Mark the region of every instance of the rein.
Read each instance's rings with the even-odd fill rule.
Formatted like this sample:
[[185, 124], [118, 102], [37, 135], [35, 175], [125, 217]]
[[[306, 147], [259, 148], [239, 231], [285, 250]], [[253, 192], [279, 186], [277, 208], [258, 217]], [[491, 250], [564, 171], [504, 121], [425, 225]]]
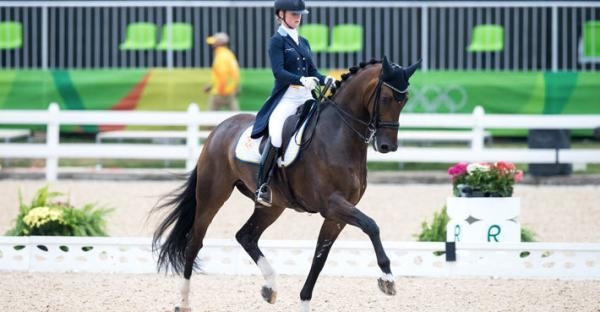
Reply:
[[[332, 87], [333, 83], [332, 81], [328, 81], [322, 89], [318, 88], [314, 90], [317, 96], [313, 96], [316, 100], [316, 104], [312, 105], [305, 120], [307, 121], [311, 120], [312, 116], [316, 114], [315, 123], [317, 123], [320, 116], [320, 105], [323, 101], [328, 90]], [[307, 138], [304, 144], [300, 141], [298, 141], [298, 134], [297, 130], [302, 126], [299, 123], [294, 130], [295, 136], [294, 140], [297, 145], [301, 148], [309, 145], [312, 140], [316, 127], [314, 127], [310, 133], [306, 136]]]
[[[406, 93], [406, 90], [400, 91], [382, 80], [381, 74], [377, 84], [377, 85], [370, 96], [368, 101], [369, 103], [374, 96], [374, 106], [369, 121], [366, 122], [341, 108], [335, 101], [331, 100], [332, 105], [346, 126], [350, 128], [354, 133], [358, 135], [365, 144], [371, 143], [378, 129], [385, 128], [399, 130], [399, 122], [383, 121], [379, 120], [379, 107], [382, 88], [384, 86], [388, 87], [394, 91], [394, 97], [396, 98], [395, 93]], [[364, 134], [352, 126], [350, 122], [358, 123], [366, 128], [366, 133]]]

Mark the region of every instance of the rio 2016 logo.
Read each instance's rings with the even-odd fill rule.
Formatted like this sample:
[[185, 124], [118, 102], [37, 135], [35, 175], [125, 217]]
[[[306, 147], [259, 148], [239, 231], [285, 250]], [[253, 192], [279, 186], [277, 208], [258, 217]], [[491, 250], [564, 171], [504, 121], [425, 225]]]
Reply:
[[466, 105], [468, 98], [468, 94], [464, 87], [459, 85], [448, 85], [444, 86], [436, 85], [422, 85], [424, 86], [417, 87], [411, 86], [409, 93], [410, 93], [410, 98], [404, 110], [406, 112], [444, 113], [457, 113]]

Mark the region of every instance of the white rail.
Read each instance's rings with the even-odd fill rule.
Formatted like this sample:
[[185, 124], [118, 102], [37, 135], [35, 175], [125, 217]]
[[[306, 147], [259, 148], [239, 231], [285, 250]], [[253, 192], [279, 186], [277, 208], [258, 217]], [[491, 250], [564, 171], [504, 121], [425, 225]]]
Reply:
[[[394, 273], [400, 276], [457, 277], [549, 278], [574, 279], [600, 279], [600, 244], [567, 243], [457, 244], [457, 262], [445, 262], [444, 243], [400, 242], [384, 242]], [[131, 273], [156, 273], [156, 259], [151, 252], [151, 239], [140, 237], [0, 237], [0, 271], [60, 272]], [[365, 241], [338, 241], [334, 245], [322, 274], [333, 276], [361, 276], [374, 277], [380, 275], [371, 243]], [[201, 270], [207, 273], [244, 275], [261, 273], [236, 241], [210, 239], [204, 241], [204, 246], [199, 255]], [[261, 248], [279, 274], [307, 275], [317, 242], [311, 241], [265, 241], [260, 242]]]
[[[186, 160], [186, 170], [193, 168], [200, 152], [197, 134], [200, 126], [214, 126], [235, 114], [234, 112], [200, 112], [197, 105], [192, 103], [186, 112], [143, 112], [137, 111], [127, 112], [105, 111], [60, 111], [57, 103], [52, 103], [47, 111], [15, 110], [3, 110], [0, 114], [0, 124], [39, 124], [47, 126], [46, 143], [10, 143], [0, 145], [0, 157], [11, 158], [39, 158], [46, 159], [46, 180], [56, 180], [58, 175], [58, 159], [65, 158], [110, 159], [159, 159]], [[382, 154], [370, 151], [367, 158], [371, 161], [408, 162], [435, 162], [450, 163], [462, 161], [495, 161], [500, 160], [525, 163], [600, 163], [600, 149], [516, 149], [488, 148], [483, 145], [488, 129], [593, 129], [600, 126], [600, 115], [508, 115], [486, 114], [481, 107], [477, 107], [472, 114], [403, 114], [400, 118], [401, 131], [405, 128], [436, 128], [469, 129], [472, 134], [471, 148], [400, 147], [399, 152]], [[82, 144], [60, 143], [59, 130], [61, 125], [137, 125], [160, 126], [183, 126], [187, 128], [186, 145], [128, 144]]]

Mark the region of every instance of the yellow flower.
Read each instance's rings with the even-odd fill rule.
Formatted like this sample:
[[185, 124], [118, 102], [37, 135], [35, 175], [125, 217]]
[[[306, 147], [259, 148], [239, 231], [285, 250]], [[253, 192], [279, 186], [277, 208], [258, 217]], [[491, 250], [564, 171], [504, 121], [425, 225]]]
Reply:
[[23, 219], [24, 223], [31, 228], [35, 228], [40, 226], [46, 223], [51, 221], [55, 221], [64, 225], [63, 214], [62, 210], [56, 208], [42, 207], [36, 207], [29, 211]]

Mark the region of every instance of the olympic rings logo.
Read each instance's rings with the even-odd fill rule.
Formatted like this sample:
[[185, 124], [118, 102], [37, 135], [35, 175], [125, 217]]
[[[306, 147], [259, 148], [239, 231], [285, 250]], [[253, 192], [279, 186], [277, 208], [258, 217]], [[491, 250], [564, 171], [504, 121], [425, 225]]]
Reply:
[[[431, 113], [444, 112], [453, 113], [457, 112], [466, 105], [468, 98], [467, 92], [463, 86], [457, 85], [440, 86], [436, 85], [426, 84], [419, 88], [415, 87], [411, 87], [410, 91], [410, 99], [404, 110], [408, 112], [412, 112], [419, 111], [427, 113]], [[420, 106], [422, 109], [418, 109]]]

